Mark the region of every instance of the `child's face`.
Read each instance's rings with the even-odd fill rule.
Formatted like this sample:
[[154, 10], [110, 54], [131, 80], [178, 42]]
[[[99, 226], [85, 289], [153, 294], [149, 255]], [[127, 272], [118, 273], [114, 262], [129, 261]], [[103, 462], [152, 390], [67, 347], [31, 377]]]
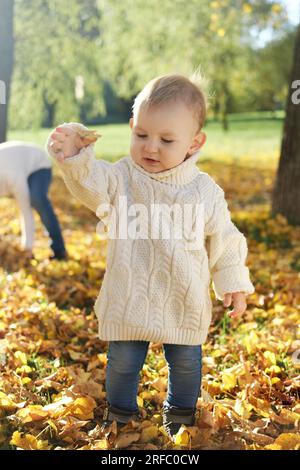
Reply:
[[131, 142], [131, 146], [130, 150], [132, 159], [146, 171], [155, 173], [170, 169], [180, 164], [189, 156], [196, 152], [205, 143], [206, 137], [203, 132], [197, 132], [197, 122], [192, 112], [184, 103], [178, 102], [172, 102], [150, 108], [142, 105], [139, 110], [137, 115], [130, 119], [130, 126], [132, 130]]

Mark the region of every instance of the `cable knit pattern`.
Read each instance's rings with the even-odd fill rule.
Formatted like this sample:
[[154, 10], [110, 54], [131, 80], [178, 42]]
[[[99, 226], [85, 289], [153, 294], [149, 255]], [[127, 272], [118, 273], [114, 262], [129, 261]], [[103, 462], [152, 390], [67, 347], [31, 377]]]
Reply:
[[[111, 208], [119, 209], [120, 197], [126, 196], [128, 208], [133, 204], [143, 204], [150, 213], [152, 204], [164, 204], [170, 207], [174, 204], [204, 204], [203, 246], [187, 250], [185, 239], [142, 238], [108, 239], [107, 267], [101, 290], [95, 304], [95, 310], [99, 324], [99, 337], [103, 340], [142, 340], [165, 343], [195, 345], [205, 342], [210, 324], [212, 305], [209, 289], [211, 277], [216, 297], [222, 301], [225, 293], [243, 291], [248, 295], [255, 291], [249, 277], [249, 271], [245, 264], [247, 253], [247, 244], [244, 236], [231, 221], [223, 191], [210, 176], [197, 168], [198, 153], [193, 155], [175, 168], [159, 173], [151, 173], [144, 170], [128, 156], [112, 164], [95, 158], [92, 144], [80, 151], [78, 155], [57, 163], [63, 174], [64, 181], [71, 193], [85, 205], [97, 214], [97, 208], [104, 203], [111, 204]], [[55, 158], [47, 142], [48, 152]]]

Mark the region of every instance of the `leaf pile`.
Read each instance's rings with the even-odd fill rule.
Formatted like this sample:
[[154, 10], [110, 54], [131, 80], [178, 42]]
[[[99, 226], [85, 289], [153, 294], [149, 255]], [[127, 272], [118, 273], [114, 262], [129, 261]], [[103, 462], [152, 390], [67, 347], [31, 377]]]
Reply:
[[246, 235], [249, 246], [248, 263], [257, 292], [248, 298], [248, 309], [242, 319], [230, 319], [219, 302], [214, 301], [213, 321], [207, 342], [203, 348], [203, 387], [196, 424], [192, 427], [182, 426], [172, 444], [162, 429], [161, 410], [167, 387], [167, 368], [160, 344], [151, 344], [141, 376], [138, 399], [143, 418], [141, 423], [132, 422], [118, 430], [114, 422], [105, 433], [100, 429], [105, 402], [105, 376], [107, 343], [97, 339], [97, 323], [93, 310], [93, 304], [100, 288], [105, 269], [106, 245], [95, 232], [96, 218], [70, 196], [60, 177], [56, 177], [50, 193], [63, 228], [70, 256], [68, 261], [48, 261], [50, 253], [47, 238], [37, 217], [35, 260], [25, 260], [18, 247], [20, 228], [15, 204], [8, 199], [0, 199], [1, 222], [0, 233], [0, 369], [0, 445], [2, 449], [88, 449], [95, 450], [127, 448], [132, 449], [300, 449], [299, 423], [300, 419], [299, 386], [300, 336], [299, 326], [300, 284], [300, 227], [291, 227], [281, 215], [271, 219], [269, 203], [274, 172], [228, 165], [206, 164], [201, 168], [212, 174], [225, 191], [235, 222]]

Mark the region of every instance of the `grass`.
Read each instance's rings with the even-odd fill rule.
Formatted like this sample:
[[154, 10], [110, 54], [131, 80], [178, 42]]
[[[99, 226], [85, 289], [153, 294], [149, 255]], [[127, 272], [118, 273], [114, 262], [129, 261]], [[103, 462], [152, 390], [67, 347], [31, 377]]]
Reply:
[[[213, 121], [208, 121], [205, 127], [205, 131], [207, 135], [207, 141], [202, 151], [202, 161], [212, 161], [210, 160], [232, 163], [238, 162], [248, 166], [270, 167], [275, 168], [277, 165], [279, 154], [283, 123], [281, 117], [276, 119], [270, 119], [269, 115], [263, 113], [231, 115], [230, 119], [230, 127], [228, 132], [224, 132], [219, 122]], [[117, 124], [97, 126], [93, 127], [101, 133], [103, 137], [96, 143], [96, 150], [97, 156], [111, 161], [115, 161], [124, 156], [129, 155], [130, 137], [131, 132], [128, 124]], [[31, 129], [33, 130], [11, 131], [8, 136], [9, 140], [21, 140], [34, 142], [44, 147], [47, 138], [51, 129]]]

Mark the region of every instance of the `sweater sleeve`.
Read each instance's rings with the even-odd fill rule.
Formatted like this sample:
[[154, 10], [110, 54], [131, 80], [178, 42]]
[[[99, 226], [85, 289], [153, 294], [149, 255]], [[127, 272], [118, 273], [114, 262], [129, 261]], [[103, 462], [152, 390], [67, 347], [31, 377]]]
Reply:
[[244, 235], [238, 230], [231, 220], [230, 214], [227, 203], [224, 197], [224, 191], [216, 184], [216, 196], [212, 214], [207, 222], [206, 227], [207, 246], [209, 258], [209, 265], [215, 294], [218, 299], [223, 300], [226, 293], [243, 292], [247, 295], [254, 293], [254, 288], [249, 276], [249, 270], [245, 263], [248, 251], [246, 239]]
[[21, 245], [23, 249], [32, 250], [33, 246], [35, 228], [33, 212], [31, 207], [29, 190], [27, 182], [25, 179], [18, 178], [15, 182], [12, 188], [12, 193], [16, 200], [20, 210], [21, 234]]
[[89, 146], [82, 148], [78, 154], [72, 157], [66, 159], [61, 162], [55, 158], [55, 154], [49, 146], [49, 139], [46, 145], [48, 153], [51, 155], [62, 173], [64, 181], [71, 194], [91, 210], [95, 213], [99, 204], [111, 204], [117, 185], [117, 177], [113, 172], [111, 163], [101, 160], [96, 160], [94, 152], [94, 144], [90, 144]]

